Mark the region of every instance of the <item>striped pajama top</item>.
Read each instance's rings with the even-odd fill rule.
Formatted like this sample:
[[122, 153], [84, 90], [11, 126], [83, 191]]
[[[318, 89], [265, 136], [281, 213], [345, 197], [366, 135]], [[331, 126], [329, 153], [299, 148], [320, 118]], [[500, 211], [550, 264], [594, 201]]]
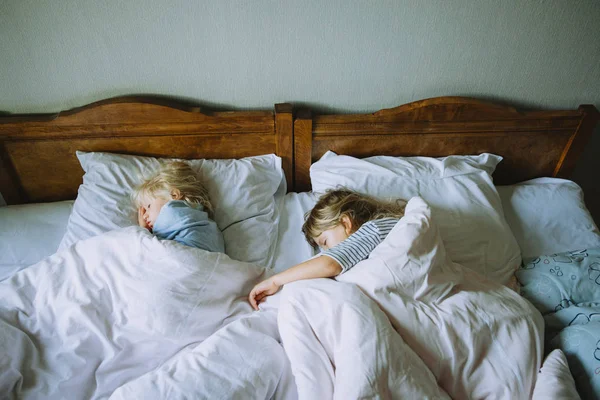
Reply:
[[322, 255], [332, 258], [339, 263], [342, 268], [342, 273], [347, 271], [359, 262], [367, 258], [377, 245], [382, 242], [399, 220], [398, 218], [381, 218], [383, 219], [372, 220], [365, 223], [355, 232], [346, 239], [334, 247], [319, 253]]

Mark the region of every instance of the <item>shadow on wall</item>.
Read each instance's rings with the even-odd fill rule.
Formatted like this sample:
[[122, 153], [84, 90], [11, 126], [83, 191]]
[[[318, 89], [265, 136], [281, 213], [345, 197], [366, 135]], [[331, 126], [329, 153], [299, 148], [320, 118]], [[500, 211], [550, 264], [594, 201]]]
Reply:
[[85, 96], [80, 98], [72, 99], [68, 102], [57, 103], [44, 106], [43, 109], [24, 112], [14, 112], [6, 110], [0, 110], [0, 117], [12, 116], [20, 114], [31, 114], [48, 115], [55, 114], [59, 112], [73, 111], [83, 107], [87, 107], [92, 104], [121, 98], [125, 99], [130, 98], [136, 98], [140, 99], [147, 98], [151, 98], [154, 103], [162, 101], [167, 105], [172, 105], [173, 102], [183, 106], [189, 106], [190, 109], [197, 109], [206, 114], [219, 111], [264, 111], [270, 107], [237, 107], [231, 104], [206, 101], [195, 98], [183, 96], [177, 96], [165, 94], [147, 93], [142, 93], [133, 91], [121, 90], [115, 91], [98, 92], [91, 96]]
[[[296, 110], [305, 109], [309, 109], [314, 114], [320, 115], [335, 114], [354, 114], [373, 113], [388, 108], [392, 108], [418, 101], [426, 100], [426, 98], [413, 99], [415, 100], [405, 101], [399, 100], [388, 107], [372, 109], [350, 109], [336, 108], [325, 104], [312, 102], [301, 102], [290, 100]], [[489, 96], [483, 96], [471, 93], [466, 93], [462, 94], [440, 94], [440, 96], [461, 97], [467, 97], [494, 104], [514, 108], [521, 112], [540, 110], [540, 106], [536, 107], [535, 104], [521, 101], [514, 99]]]

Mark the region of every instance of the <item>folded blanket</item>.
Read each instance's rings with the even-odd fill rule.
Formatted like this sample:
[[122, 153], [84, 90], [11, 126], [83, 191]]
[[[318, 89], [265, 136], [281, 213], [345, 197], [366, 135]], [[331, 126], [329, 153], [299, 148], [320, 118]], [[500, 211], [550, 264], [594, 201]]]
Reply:
[[588, 248], [536, 257], [524, 260], [521, 268], [517, 271], [516, 276], [522, 285], [521, 292], [542, 314], [546, 323], [545, 344], [546, 353], [556, 348], [562, 350], [568, 362], [567, 373], [572, 374], [581, 397], [585, 399], [600, 399], [600, 248]]

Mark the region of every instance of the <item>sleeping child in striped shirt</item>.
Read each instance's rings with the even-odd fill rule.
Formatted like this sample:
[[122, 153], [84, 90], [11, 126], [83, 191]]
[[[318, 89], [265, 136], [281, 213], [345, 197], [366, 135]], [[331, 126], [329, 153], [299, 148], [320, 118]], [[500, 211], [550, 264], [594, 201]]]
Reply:
[[307, 215], [302, 230], [308, 242], [314, 247], [320, 247], [323, 251], [317, 256], [269, 278], [256, 285], [249, 294], [249, 301], [254, 309], [268, 296], [276, 293], [283, 285], [297, 280], [334, 277], [348, 270], [361, 261], [367, 258], [377, 245], [382, 242], [398, 221], [404, 214], [405, 201], [385, 202], [348, 190], [331, 190], [321, 196], [314, 207]]

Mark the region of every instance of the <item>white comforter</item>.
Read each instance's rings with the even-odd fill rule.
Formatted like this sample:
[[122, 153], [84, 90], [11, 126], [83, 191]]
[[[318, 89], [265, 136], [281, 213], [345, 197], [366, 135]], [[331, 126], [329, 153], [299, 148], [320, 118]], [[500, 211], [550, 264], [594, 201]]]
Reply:
[[[142, 229], [133, 227], [110, 232], [78, 243], [13, 276], [0, 284], [0, 397], [53, 399], [58, 398], [80, 399], [107, 398], [117, 389], [165, 367], [170, 360], [184, 361], [191, 354], [210, 355], [210, 342], [205, 340], [221, 329], [250, 316], [269, 319], [267, 314], [254, 316], [246, 298], [253, 285], [266, 277], [264, 268], [232, 260], [225, 255], [187, 247], [172, 241], [160, 241]], [[261, 386], [252, 385], [251, 389], [268, 396], [275, 391], [287, 361], [280, 346], [274, 338], [256, 330], [248, 338], [258, 352], [269, 348], [280, 348], [270, 359], [261, 365], [239, 353], [238, 361], [228, 364], [231, 379], [241, 378], [234, 373], [264, 368], [267, 372]], [[244, 387], [214, 388], [215, 381], [213, 376], [203, 379], [194, 378], [203, 381], [205, 398], [211, 398], [211, 389], [226, 397], [228, 393], [239, 393]], [[157, 393], [175, 388], [178, 375], [167, 372], [155, 384]], [[239, 337], [243, 324], [232, 334], [221, 334], [226, 338]], [[273, 367], [267, 363], [279, 366], [275, 375]], [[200, 361], [196, 372], [203, 371]]]
[[426, 204], [418, 198], [409, 201], [405, 216], [371, 256], [335, 281], [324, 279], [292, 283], [261, 306], [261, 312], [252, 312], [245, 298], [254, 284], [268, 274], [260, 267], [231, 260], [227, 256], [160, 241], [138, 228], [127, 228], [89, 239], [49, 258], [0, 284], [0, 393], [17, 398], [109, 398], [116, 399], [179, 398], [273, 398], [277, 399], [432, 398], [529, 398], [541, 359], [543, 324], [540, 314], [511, 290], [487, 282], [448, 260]]
[[284, 289], [279, 315], [280, 329], [285, 349], [290, 359], [300, 398], [446, 398], [447, 394], [456, 399], [529, 399], [532, 394], [541, 360], [543, 345], [543, 320], [538, 311], [524, 299], [506, 287], [493, 283], [449, 260], [427, 204], [421, 198], [414, 198], [407, 204], [406, 214], [367, 259], [337, 278], [338, 282], [323, 280], [297, 282]]

